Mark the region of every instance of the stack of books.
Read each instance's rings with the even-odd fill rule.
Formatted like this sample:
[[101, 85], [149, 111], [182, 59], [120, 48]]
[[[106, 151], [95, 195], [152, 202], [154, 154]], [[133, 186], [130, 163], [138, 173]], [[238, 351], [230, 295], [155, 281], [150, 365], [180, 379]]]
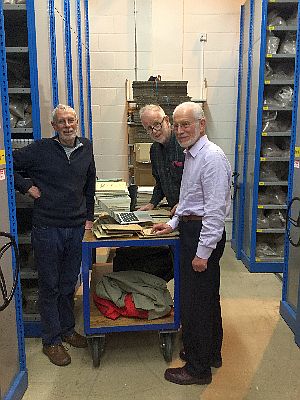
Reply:
[[131, 199], [130, 199], [126, 181], [96, 181], [95, 202], [95, 215], [98, 216], [103, 212], [107, 212], [111, 216], [113, 211], [121, 212], [130, 211], [130, 205]]
[[140, 225], [136, 224], [125, 225], [115, 224], [104, 224], [100, 222], [100, 219], [99, 221], [94, 223], [93, 230], [93, 232], [97, 239], [101, 239], [122, 238], [128, 238], [138, 234], [137, 233], [142, 231], [143, 229]]

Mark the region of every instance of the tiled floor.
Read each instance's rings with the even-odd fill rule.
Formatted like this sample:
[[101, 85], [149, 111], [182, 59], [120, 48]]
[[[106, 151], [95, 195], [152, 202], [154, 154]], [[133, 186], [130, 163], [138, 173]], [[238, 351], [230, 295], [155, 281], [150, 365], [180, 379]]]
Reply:
[[[244, 266], [236, 260], [228, 245], [222, 261], [222, 301], [224, 330], [223, 367], [218, 370], [213, 370], [213, 383], [207, 386], [178, 386], [164, 380], [163, 373], [167, 365], [160, 352], [157, 332], [133, 332], [109, 334], [106, 338], [106, 349], [98, 369], [93, 368], [90, 353], [85, 349], [69, 349], [73, 361], [68, 367], [57, 367], [51, 364], [41, 351], [40, 339], [26, 339], [27, 363], [30, 384], [23, 400], [100, 400], [217, 400], [300, 400], [300, 351], [294, 342], [294, 336], [279, 314], [279, 305], [281, 294], [281, 283], [274, 274], [250, 274]], [[172, 366], [180, 366], [184, 364], [177, 357], [180, 346], [180, 338], [176, 337]], [[82, 331], [81, 322], [77, 330]]]

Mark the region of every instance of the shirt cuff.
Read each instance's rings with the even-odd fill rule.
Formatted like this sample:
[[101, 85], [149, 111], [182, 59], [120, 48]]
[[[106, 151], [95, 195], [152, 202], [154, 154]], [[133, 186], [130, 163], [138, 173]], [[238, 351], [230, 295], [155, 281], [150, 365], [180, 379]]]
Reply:
[[174, 230], [176, 229], [179, 223], [179, 217], [175, 215], [174, 215], [172, 219], [166, 223]]
[[202, 245], [198, 245], [197, 249], [196, 256], [203, 259], [208, 259], [213, 251], [215, 249], [208, 247], [206, 247]]

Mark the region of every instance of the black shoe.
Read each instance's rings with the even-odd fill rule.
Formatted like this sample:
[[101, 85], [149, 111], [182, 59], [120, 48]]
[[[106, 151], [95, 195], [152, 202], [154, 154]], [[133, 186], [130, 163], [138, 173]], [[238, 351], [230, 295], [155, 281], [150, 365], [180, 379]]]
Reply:
[[170, 368], [166, 370], [164, 375], [165, 379], [173, 383], [181, 385], [193, 385], [191, 384], [205, 385], [210, 384], [212, 381], [212, 377], [211, 373], [200, 377], [196, 377], [191, 375], [186, 371], [185, 367], [180, 367], [182, 368]]
[[[218, 359], [214, 359], [210, 362], [210, 366], [214, 368], [218, 368], [222, 367], [222, 358], [216, 358]], [[185, 351], [184, 349], [181, 349], [179, 353], [179, 355], [180, 359], [186, 362], [187, 361]]]

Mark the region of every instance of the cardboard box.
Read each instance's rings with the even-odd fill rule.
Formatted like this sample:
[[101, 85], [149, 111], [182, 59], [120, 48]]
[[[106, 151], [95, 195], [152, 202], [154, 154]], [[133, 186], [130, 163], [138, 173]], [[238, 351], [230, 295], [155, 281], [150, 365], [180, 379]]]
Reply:
[[152, 175], [152, 169], [151, 164], [140, 164], [136, 163], [134, 169], [134, 181], [136, 185], [141, 186], [153, 186], [155, 185], [155, 181]]
[[152, 144], [153, 143], [135, 143], [134, 147], [135, 157], [136, 162], [141, 163], [150, 163], [150, 148]]

